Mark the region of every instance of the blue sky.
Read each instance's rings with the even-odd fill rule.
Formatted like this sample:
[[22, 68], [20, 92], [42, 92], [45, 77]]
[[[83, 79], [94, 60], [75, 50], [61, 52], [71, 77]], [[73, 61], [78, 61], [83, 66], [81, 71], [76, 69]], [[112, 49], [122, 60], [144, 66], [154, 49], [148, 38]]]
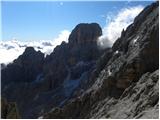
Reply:
[[137, 6], [140, 5], [145, 6], [151, 3], [151, 1], [132, 2], [122, 1], [117, 2], [115, 1], [88, 2], [70, 2], [60, 2], [56, 1], [52, 2], [51, 1], [43, 2], [45, 1], [37, 2], [31, 2], [33, 1], [27, 2], [11, 2], [3, 1], [1, 5], [1, 11], [2, 11], [1, 15], [2, 23], [2, 40], [10, 40], [13, 38], [15, 38], [22, 41], [30, 41], [47, 40], [51, 40], [57, 36], [60, 32], [64, 30], [68, 30], [70, 31], [78, 24], [83, 22], [86, 23], [96, 22], [99, 23], [102, 28], [106, 25], [106, 15], [112, 13], [112, 15], [117, 14], [120, 9], [133, 6]]

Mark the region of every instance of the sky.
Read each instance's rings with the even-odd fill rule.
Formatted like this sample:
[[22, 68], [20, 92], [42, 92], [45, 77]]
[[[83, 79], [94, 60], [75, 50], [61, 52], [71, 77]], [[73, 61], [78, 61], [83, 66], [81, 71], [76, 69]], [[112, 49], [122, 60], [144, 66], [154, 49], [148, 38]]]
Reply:
[[1, 3], [1, 20], [2, 34], [0, 42], [0, 63], [7, 64], [11, 62], [24, 52], [27, 46], [33, 47], [36, 51], [40, 51], [45, 54], [45, 56], [50, 54], [54, 49], [58, 45], [60, 45], [62, 41], [68, 42], [68, 38], [71, 32], [77, 24], [82, 23], [89, 23], [96, 22], [101, 26], [102, 30], [102, 35], [97, 39], [97, 43], [99, 47], [103, 49], [103, 48], [112, 47], [113, 44], [121, 34], [121, 31], [126, 29], [129, 24], [133, 23], [135, 17], [148, 5], [152, 3], [152, 1], [141, 1], [136, 2], [126, 1], [105, 1], [97, 2], [93, 1], [87, 2], [81, 1], [77, 2], [73, 1], [68, 2], [50, 1], [38, 1], [40, 2], [28, 0], [28, 2], [20, 1], [14, 2], [10, 0], [6, 1], [3, 0]]
[[77, 2], [73, 1], [65, 1], [61, 2], [57, 1], [45, 1], [47, 2], [42, 1], [38, 2], [34, 1], [25, 2], [19, 1], [2, 1], [1, 8], [2, 14], [1, 12], [2, 26], [2, 40], [5, 41], [11, 40], [13, 39], [17, 39], [21, 41], [30, 41], [49, 40], [53, 40], [65, 32], [70, 33], [77, 24], [82, 23], [88, 23], [95, 22], [99, 23], [102, 28], [106, 26], [109, 22], [108, 21], [108, 16], [115, 16], [121, 9], [142, 5], [140, 6], [145, 6], [151, 3], [151, 1], [140, 1], [136, 2], [120, 1], [106, 1], [96, 2], [92, 1], [88, 2], [82, 1]]

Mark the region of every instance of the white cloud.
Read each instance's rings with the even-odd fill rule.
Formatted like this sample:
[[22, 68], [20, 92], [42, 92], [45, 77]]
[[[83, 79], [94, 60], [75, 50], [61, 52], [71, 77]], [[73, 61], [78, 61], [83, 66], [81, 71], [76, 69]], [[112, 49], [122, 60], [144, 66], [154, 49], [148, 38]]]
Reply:
[[61, 7], [63, 4], [63, 2], [60, 2]]
[[133, 7], [121, 9], [115, 17], [112, 16], [114, 15], [109, 14], [109, 16], [107, 16], [106, 20], [107, 24], [106, 25], [103, 29], [103, 34], [99, 39], [98, 46], [99, 44], [102, 48], [111, 47], [115, 41], [116, 41], [119, 36], [120, 38], [121, 32], [122, 30], [127, 28], [127, 26], [131, 24], [136, 16], [142, 11], [144, 7], [142, 6], [135, 6]]
[[3, 42], [1, 40], [0, 45], [0, 55], [1, 59], [0, 57], [0, 63], [8, 63], [12, 61], [18, 57], [19, 55], [23, 53], [24, 49], [24, 47], [21, 48], [17, 43], [18, 42], [13, 41]]
[[53, 44], [56, 45], [56, 46], [61, 44], [62, 42], [63, 41], [68, 42], [68, 38], [70, 34], [71, 33], [67, 30], [65, 30], [61, 31], [61, 32], [58, 36], [58, 37], [54, 39]]
[[19, 41], [14, 39], [10, 41], [0, 41], [0, 63], [4, 63], [7, 64], [11, 62], [24, 52], [25, 48], [29, 46], [30, 46], [34, 47], [36, 51], [40, 50], [42, 52], [46, 55], [51, 53], [56, 46], [61, 44], [62, 42], [63, 41], [68, 42], [68, 38], [70, 33], [68, 30], [65, 30], [61, 31], [59, 35], [55, 38], [52, 40], [44, 40], [29, 42], [25, 42]]
[[[68, 30], [64, 30], [60, 32], [60, 33], [57, 37], [52, 40], [45, 40], [30, 42], [24, 42], [15, 40], [7, 41], [0, 41], [0, 63], [7, 63], [11, 62], [24, 52], [24, 51], [27, 46], [31, 46], [35, 48], [35, 50], [39, 50], [45, 54], [50, 54], [56, 46], [61, 44], [62, 41], [68, 42], [68, 38], [70, 33]], [[127, 26], [132, 23], [134, 19], [143, 9], [143, 7], [141, 6], [134, 6], [136, 7], [127, 8], [120, 10], [120, 11], [114, 18], [113, 15], [109, 14], [106, 19], [107, 19], [107, 22], [109, 22], [103, 29], [103, 35], [99, 38], [99, 42], [98, 44], [102, 47], [111, 47], [112, 45], [115, 41], [120, 35], [123, 28], [126, 29]]]

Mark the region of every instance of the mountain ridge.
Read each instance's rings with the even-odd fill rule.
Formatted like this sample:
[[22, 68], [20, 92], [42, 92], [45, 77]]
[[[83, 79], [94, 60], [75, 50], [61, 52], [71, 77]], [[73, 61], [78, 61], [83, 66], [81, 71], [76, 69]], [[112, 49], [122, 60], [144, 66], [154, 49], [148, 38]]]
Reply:
[[[44, 57], [44, 54], [39, 51], [35, 51], [33, 47], [27, 47], [22, 55], [21, 55], [11, 64], [7, 65], [7, 67], [2, 70], [2, 96], [3, 96], [11, 101], [16, 101], [20, 110], [22, 117], [26, 118], [31, 117], [37, 117], [42, 114], [40, 110], [46, 107], [45, 112], [55, 106], [62, 106], [71, 97], [77, 96], [82, 90], [87, 88], [89, 81], [89, 77], [95, 67], [96, 61], [103, 52], [103, 51], [98, 48], [96, 39], [103, 33], [99, 25], [95, 23], [87, 24], [89, 23], [84, 23], [76, 26], [70, 35], [68, 43], [62, 42], [61, 45], [57, 46], [51, 54]], [[27, 106], [32, 104], [32, 110]], [[92, 32], [85, 33], [89, 30]], [[36, 116], [33, 114], [35, 111]], [[41, 104], [45, 105], [41, 107]], [[14, 89], [16, 91], [11, 91]], [[18, 95], [15, 93], [20, 93]], [[48, 103], [45, 102], [48, 101]]]
[[[159, 101], [158, 92], [159, 87], [158, 85], [159, 53], [159, 11], [158, 13], [159, 5], [157, 1], [148, 6], [137, 16], [132, 24], [128, 26], [126, 30], [121, 32], [121, 37], [117, 39], [112, 48], [100, 49], [97, 45], [97, 39], [102, 35], [102, 31], [100, 27], [97, 23], [82, 23], [77, 25], [70, 34], [69, 43], [62, 42], [61, 45], [57, 46], [52, 53], [44, 58], [44, 54], [40, 52], [36, 52], [33, 48], [27, 48], [23, 54], [11, 64], [7, 65], [7, 67], [2, 69], [2, 97], [7, 98], [7, 100], [16, 102], [21, 116], [23, 118], [142, 118], [157, 118], [159, 109], [158, 106]], [[149, 109], [155, 110], [155, 115], [154, 117]], [[151, 114], [146, 114], [145, 110], [149, 112]], [[152, 97], [154, 98], [150, 100], [148, 96]], [[128, 102], [129, 104], [125, 107]]]
[[[151, 100], [151, 99], [141, 106], [140, 106], [144, 101], [142, 97], [144, 93], [133, 89], [134, 91], [133, 93], [129, 91], [125, 92], [124, 90], [131, 85], [133, 87], [127, 88], [131, 90], [134, 86], [138, 88], [138, 85], [134, 84], [141, 79], [139, 78], [147, 72], [153, 72], [158, 69], [159, 64], [158, 60], [159, 52], [158, 42], [159, 38], [158, 17], [158, 2], [156, 2], [144, 9], [140, 15], [136, 18], [134, 23], [129, 26], [126, 31], [122, 31], [122, 35], [114, 44], [112, 48], [114, 52], [111, 57], [102, 70], [99, 75], [99, 76], [95, 82], [83, 95], [76, 99], [75, 99], [61, 109], [62, 108], [57, 108], [44, 116], [44, 118], [117, 118], [141, 118], [139, 117], [148, 118], [158, 118], [158, 103], [159, 105], [158, 98], [158, 82], [155, 82], [155, 84], [152, 84], [151, 91], [150, 95], [152, 96], [155, 93], [156, 98]], [[124, 97], [128, 95], [133, 97], [133, 104], [128, 104], [131, 106], [127, 109], [124, 108], [125, 104], [121, 104], [120, 100], [125, 103], [128, 100]], [[157, 106], [155, 110], [156, 115], [154, 117], [151, 112], [149, 116], [142, 110], [151, 108]], [[143, 18], [143, 14], [147, 18], [143, 21], [139, 21], [138, 18], [139, 16]], [[148, 79], [144, 85], [149, 86], [146, 84], [151, 84]], [[158, 81], [158, 77], [154, 76], [156, 78], [152, 80]], [[147, 92], [149, 88], [143, 88], [142, 91], [147, 90]], [[140, 31], [140, 32], [135, 34], [136, 31]], [[138, 34], [141, 38], [137, 38]], [[158, 74], [158, 70], [154, 73]], [[105, 108], [106, 105], [110, 107]], [[156, 91], [153, 89], [155, 86]], [[137, 100], [142, 99], [140, 102]], [[154, 16], [150, 15], [154, 13]], [[117, 104], [117, 107], [113, 107]], [[134, 109], [128, 109], [132, 107]], [[142, 76], [143, 81], [145, 80]], [[105, 98], [106, 100], [102, 102]], [[152, 102], [155, 104], [150, 104]], [[145, 93], [145, 95], [149, 93]], [[137, 105], [134, 107], [133, 105]]]

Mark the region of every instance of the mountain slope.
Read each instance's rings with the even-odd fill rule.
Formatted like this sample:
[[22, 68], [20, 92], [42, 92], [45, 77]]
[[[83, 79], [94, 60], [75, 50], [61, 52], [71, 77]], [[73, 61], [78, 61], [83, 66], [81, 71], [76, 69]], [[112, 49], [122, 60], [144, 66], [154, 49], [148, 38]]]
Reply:
[[[159, 13], [158, 11], [159, 7], [159, 3], [157, 2], [147, 7], [135, 18], [134, 23], [129, 26], [126, 31], [122, 31], [121, 37], [115, 42], [112, 48], [112, 56], [105, 62], [106, 59], [102, 58], [101, 62], [104, 64], [99, 75], [93, 85], [79, 97], [71, 101], [66, 105], [62, 108], [56, 108], [51, 111], [43, 116], [45, 118], [135, 118], [133, 117], [140, 118], [138, 117], [147, 118], [158, 118], [158, 103], [159, 99], [158, 94], [158, 71], [156, 71], [159, 67]], [[154, 109], [155, 114], [156, 115], [152, 114]], [[105, 53], [107, 57], [108, 53]], [[151, 96], [154, 99], [150, 99]]]
[[158, 103], [159, 97], [159, 74], [159, 70], [156, 71], [152, 73], [150, 73], [148, 72], [143, 75], [142, 76], [138, 82], [131, 85], [126, 89], [125, 90], [119, 99], [109, 98], [108, 97], [98, 103], [98, 105], [94, 107], [94, 108], [90, 113], [89, 117], [94, 118], [110, 118], [115, 119], [119, 118], [124, 119], [138, 118], [145, 119], [155, 119], [159, 118], [159, 101]]
[[15, 103], [8, 103], [5, 98], [1, 98], [1, 118], [4, 119], [19, 119], [20, 117], [18, 112], [17, 107]]
[[97, 45], [97, 38], [103, 33], [100, 27], [97, 23], [93, 23], [89, 24], [85, 23], [84, 24], [80, 24], [75, 27], [69, 37], [69, 43], [62, 42], [62, 44], [56, 47], [52, 53], [45, 58], [43, 53], [39, 51], [37, 52], [31, 47], [27, 47], [22, 55], [21, 55], [12, 63], [8, 65], [2, 69], [2, 95], [10, 101], [15, 101], [17, 104], [22, 118], [36, 118], [56, 106], [63, 106], [68, 100], [81, 94], [87, 87], [90, 83], [89, 77], [94, 69], [95, 68], [97, 59], [101, 56], [104, 50], [100, 50]]
[[97, 43], [98, 37], [102, 36], [102, 31], [100, 27], [97, 23], [90, 23], [92, 24], [83, 23], [79, 24], [74, 28], [69, 37], [69, 43], [62, 42], [62, 44], [56, 47], [52, 53], [44, 58], [44, 53], [37, 52], [31, 47], [26, 48], [23, 54], [17, 58], [14, 62], [8, 65], [2, 69], [2, 96], [9, 101], [17, 103], [18, 110], [22, 118], [153, 118], [151, 117], [158, 118], [158, 103], [159, 99], [158, 94], [158, 89], [159, 49], [159, 3], [156, 2], [145, 8], [135, 19], [134, 23], [129, 26], [126, 30], [121, 32], [121, 37], [117, 39], [112, 48], [108, 48], [103, 50], [98, 48]]

